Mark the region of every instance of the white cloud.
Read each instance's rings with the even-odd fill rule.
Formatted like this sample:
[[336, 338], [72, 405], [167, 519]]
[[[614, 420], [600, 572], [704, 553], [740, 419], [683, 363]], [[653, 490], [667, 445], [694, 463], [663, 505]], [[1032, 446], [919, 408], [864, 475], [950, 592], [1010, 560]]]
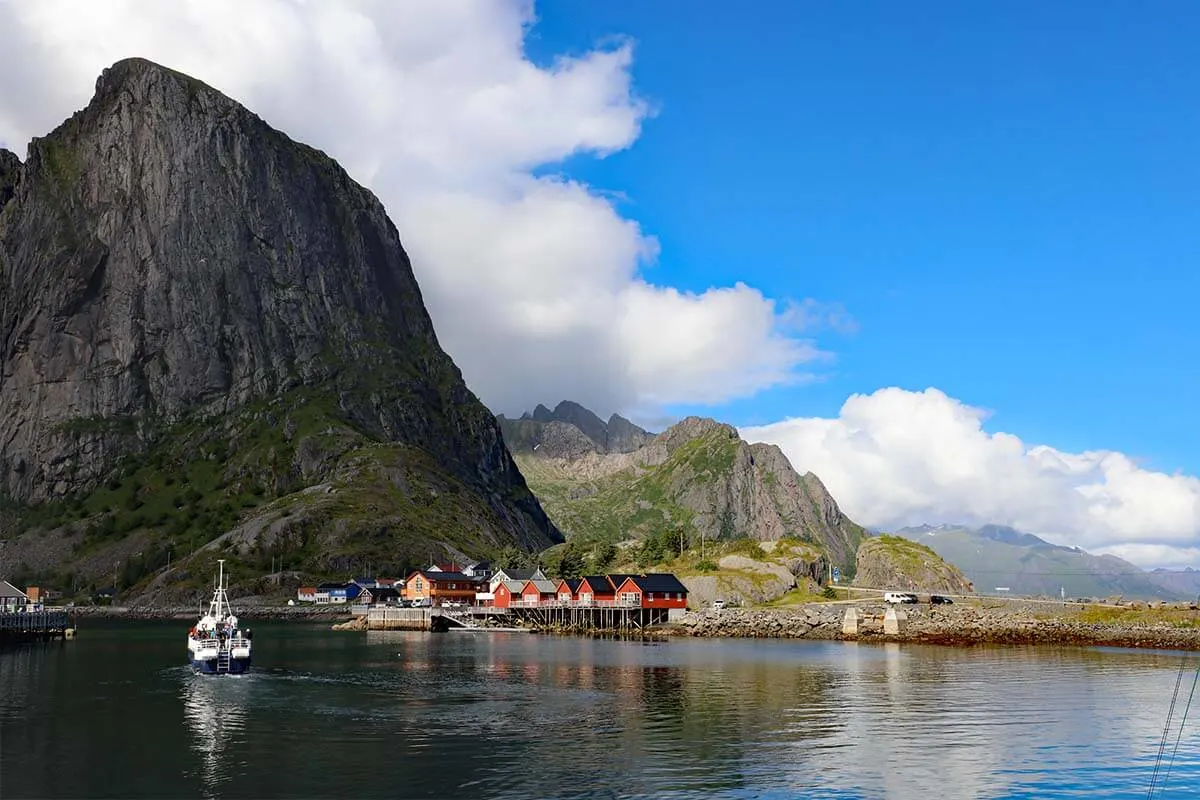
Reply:
[[919, 393], [886, 387], [871, 394], [850, 396], [836, 419], [798, 418], [740, 431], [747, 439], [778, 444], [798, 470], [818, 473], [845, 511], [857, 521], [868, 526], [890, 528], [922, 523], [1006, 524], [1044, 536], [1049, 540], [1099, 553], [1111, 553], [1146, 567], [1200, 564], [1200, 478], [1179, 474], [1171, 475], [1141, 468], [1128, 456], [1107, 450], [1070, 454], [1043, 445], [1031, 446], [1007, 433], [989, 433], [982, 427], [987, 414], [931, 388]]
[[0, 139], [14, 144], [45, 133], [86, 102], [99, 71], [120, 58], [139, 55], [196, 76], [239, 100], [293, 137], [327, 151], [382, 199], [397, 223], [443, 344], [460, 365], [470, 386], [495, 409], [512, 412], [569, 396], [600, 411], [668, 403], [719, 402], [803, 377], [800, 366], [823, 357], [793, 322], [845, 330], [845, 312], [810, 304], [784, 309], [744, 284], [690, 295], [643, 281], [639, 270], [657, 256], [657, 243], [596, 190], [560, 177], [535, 176], [532, 171], [581, 152], [601, 156], [631, 146], [652, 109], [631, 88], [633, 45], [619, 40], [541, 67], [527, 59], [522, 46], [535, 17], [530, 2], [428, 0], [306, 3], [299, 0], [108, 0], [41, 0], [21, 3], [0, 1]]

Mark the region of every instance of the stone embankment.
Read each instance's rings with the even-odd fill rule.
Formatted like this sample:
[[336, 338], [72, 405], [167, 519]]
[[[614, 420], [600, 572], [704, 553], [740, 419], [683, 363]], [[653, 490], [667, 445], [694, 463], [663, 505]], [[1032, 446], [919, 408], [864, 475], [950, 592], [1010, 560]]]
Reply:
[[[784, 609], [727, 609], [689, 612], [673, 629], [680, 635], [702, 637], [791, 638], [835, 640], [896, 641], [956, 645], [996, 643], [1011, 644], [1058, 644], [1188, 650], [1200, 650], [1200, 613], [1191, 612], [1191, 618], [1166, 621], [1122, 620], [1091, 622], [1081, 607], [983, 607], [967, 603], [940, 607], [904, 605], [896, 609], [901, 615], [898, 633], [884, 633], [886, 605], [827, 603]], [[844, 633], [846, 611], [853, 607], [858, 618], [855, 633]]]

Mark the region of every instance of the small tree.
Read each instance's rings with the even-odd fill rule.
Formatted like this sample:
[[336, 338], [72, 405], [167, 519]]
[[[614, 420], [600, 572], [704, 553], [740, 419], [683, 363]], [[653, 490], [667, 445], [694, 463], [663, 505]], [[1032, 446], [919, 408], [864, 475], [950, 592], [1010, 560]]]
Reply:
[[616, 546], [611, 542], [604, 542], [597, 547], [593, 552], [591, 562], [591, 569], [592, 573], [603, 573], [610, 569], [616, 561], [618, 554]]
[[567, 579], [580, 577], [583, 573], [585, 565], [582, 554], [573, 542], [567, 546], [563, 553], [558, 566], [558, 574], [560, 578]]

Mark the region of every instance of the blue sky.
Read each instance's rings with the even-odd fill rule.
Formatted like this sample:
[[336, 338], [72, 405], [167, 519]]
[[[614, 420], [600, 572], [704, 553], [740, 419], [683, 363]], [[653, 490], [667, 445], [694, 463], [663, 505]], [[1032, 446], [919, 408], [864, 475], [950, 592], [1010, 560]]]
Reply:
[[586, 50], [617, 34], [635, 40], [634, 88], [658, 108], [634, 146], [604, 159], [574, 158], [561, 167], [570, 176], [628, 196], [620, 208], [661, 241], [662, 253], [647, 279], [696, 291], [743, 280], [772, 297], [841, 302], [861, 326], [855, 335], [820, 334], [820, 343], [838, 355], [824, 382], [774, 389], [715, 411], [737, 424], [760, 424], [791, 415], [834, 416], [848, 395], [893, 385], [917, 391], [933, 385], [964, 402], [994, 410], [989, 426], [1073, 452], [1096, 448], [1121, 450], [1154, 469], [1200, 473], [1200, 425], [1193, 419], [1200, 388], [1195, 367], [1200, 343], [1196, 254], [1200, 251], [1200, 105], [1200, 8], [1182, 3], [1156, 4], [1152, 13], [1133, 4], [1061, 3], [945, 4], [754, 4], [752, 14], [721, 3], [609, 1], [601, 4], [543, 3], [526, 48], [535, 61]]

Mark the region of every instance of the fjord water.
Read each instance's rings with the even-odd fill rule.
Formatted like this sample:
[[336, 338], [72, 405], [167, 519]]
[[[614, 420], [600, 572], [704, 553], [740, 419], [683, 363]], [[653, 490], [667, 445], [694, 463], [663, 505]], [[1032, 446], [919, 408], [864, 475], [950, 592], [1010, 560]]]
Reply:
[[[552, 797], [803, 798], [1145, 798], [1181, 660], [1196, 668], [1196, 654], [1061, 648], [955, 648], [757, 640], [684, 640], [654, 643], [514, 634], [349, 633], [296, 623], [255, 625], [255, 672], [245, 677], [196, 677], [183, 665], [185, 624], [85, 622], [77, 640], [0, 651], [0, 798], [337, 797], [547, 798]], [[1184, 798], [1200, 791], [1200, 702], [1198, 697], [1161, 796]], [[1183, 686], [1178, 717], [1192, 680], [1188, 673]]]

